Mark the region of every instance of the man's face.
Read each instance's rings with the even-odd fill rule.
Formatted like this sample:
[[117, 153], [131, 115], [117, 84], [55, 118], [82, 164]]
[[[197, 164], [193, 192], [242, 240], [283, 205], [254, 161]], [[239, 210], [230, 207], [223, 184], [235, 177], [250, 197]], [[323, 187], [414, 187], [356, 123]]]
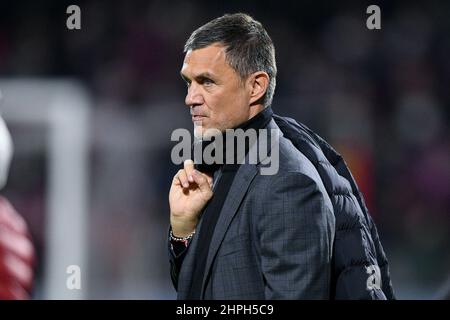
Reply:
[[205, 130], [213, 128], [223, 131], [226, 129], [235, 127], [251, 118], [250, 107], [250, 93], [251, 91], [235, 70], [227, 63], [226, 58], [225, 47], [214, 44], [207, 47], [187, 52], [184, 61], [181, 72], [183, 79], [187, 82], [188, 88], [188, 92], [185, 101], [186, 105], [190, 107], [194, 129], [195, 136], [199, 138], [209, 136], [209, 134], [203, 135]]

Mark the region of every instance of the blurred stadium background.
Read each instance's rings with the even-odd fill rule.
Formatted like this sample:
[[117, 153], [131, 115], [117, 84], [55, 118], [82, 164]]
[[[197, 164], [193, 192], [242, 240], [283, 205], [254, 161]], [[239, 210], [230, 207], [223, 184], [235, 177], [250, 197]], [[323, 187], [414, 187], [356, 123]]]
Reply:
[[[20, 1], [0, 2], [0, 87], [3, 97], [0, 108], [12, 132], [15, 151], [8, 187], [2, 191], [29, 223], [38, 252], [37, 278], [33, 298], [136, 299], [174, 299], [175, 293], [170, 282], [165, 240], [168, 223], [168, 191], [171, 179], [177, 168], [170, 162], [170, 134], [176, 128], [192, 126], [184, 101], [185, 87], [179, 76], [183, 55], [184, 41], [195, 28], [224, 13], [242, 11], [250, 14], [263, 23], [274, 41], [277, 50], [278, 82], [273, 105], [274, 112], [300, 120], [324, 137], [344, 155], [365, 195], [368, 206], [377, 224], [390, 264], [393, 283], [398, 299], [437, 299], [450, 287], [450, 133], [449, 129], [450, 87], [450, 1], [421, 3], [384, 1], [342, 3], [323, 1], [257, 1]], [[70, 263], [82, 266], [82, 290], [73, 293], [65, 289], [66, 268]], [[381, 7], [382, 29], [371, 31], [366, 28], [366, 7], [374, 3]], [[71, 31], [66, 28], [66, 7], [75, 3], [81, 7], [81, 30]]]

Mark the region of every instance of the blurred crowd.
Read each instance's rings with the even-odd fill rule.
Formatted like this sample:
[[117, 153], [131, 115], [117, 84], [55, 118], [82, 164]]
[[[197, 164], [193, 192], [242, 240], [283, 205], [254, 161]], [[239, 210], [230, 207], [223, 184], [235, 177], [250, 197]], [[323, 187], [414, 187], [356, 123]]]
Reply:
[[[182, 51], [185, 40], [195, 28], [226, 12], [244, 11], [263, 23], [275, 43], [278, 69], [277, 87], [272, 107], [274, 112], [301, 121], [326, 139], [344, 156], [364, 194], [370, 211], [376, 223], [391, 266], [392, 279], [398, 298], [437, 298], [450, 274], [450, 133], [449, 128], [450, 92], [450, 2], [428, 2], [421, 4], [380, 1], [382, 30], [367, 30], [366, 25], [368, 3], [350, 4], [315, 2], [288, 2], [284, 5], [271, 1], [248, 2], [242, 1], [76, 1], [81, 9], [81, 30], [67, 30], [66, 2], [62, 1], [4, 2], [0, 3], [0, 78], [71, 78], [83, 83], [91, 97], [92, 113], [90, 142], [88, 294], [87, 298], [131, 298], [170, 299], [176, 297], [170, 281], [165, 241], [168, 224], [168, 191], [172, 176], [179, 169], [170, 162], [170, 133], [177, 128], [192, 128], [188, 108], [184, 106], [185, 86], [179, 75], [184, 55]], [[10, 183], [4, 192], [29, 224], [37, 248], [38, 266], [35, 299], [45, 295], [39, 286], [46, 251], [45, 240], [46, 149], [30, 146], [29, 137], [42, 134], [24, 127], [10, 127], [17, 152], [11, 170]]]

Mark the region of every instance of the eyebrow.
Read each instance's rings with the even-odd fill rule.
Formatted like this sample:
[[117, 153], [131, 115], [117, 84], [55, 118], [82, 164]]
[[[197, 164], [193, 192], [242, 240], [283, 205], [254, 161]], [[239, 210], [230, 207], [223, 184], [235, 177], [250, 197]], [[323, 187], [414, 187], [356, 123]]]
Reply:
[[[207, 79], [211, 79], [211, 80], [215, 79], [215, 76], [209, 72], [203, 72], [193, 77], [197, 80], [197, 81]], [[190, 78], [185, 75], [181, 72], [180, 73], [180, 74], [183, 80], [187, 82], [191, 81], [190, 80]]]

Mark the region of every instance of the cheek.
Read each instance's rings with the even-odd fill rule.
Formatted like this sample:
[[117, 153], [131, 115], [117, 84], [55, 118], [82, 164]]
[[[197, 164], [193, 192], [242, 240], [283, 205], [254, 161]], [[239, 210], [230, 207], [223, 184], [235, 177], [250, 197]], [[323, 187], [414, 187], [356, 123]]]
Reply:
[[210, 118], [215, 127], [226, 128], [235, 126], [237, 123], [242, 122], [241, 120], [245, 115], [245, 96], [241, 90], [225, 90], [219, 93], [210, 95], [207, 97], [205, 97], [205, 102], [207, 106]]
[[216, 120], [220, 120], [224, 117], [223, 116], [227, 109], [226, 106], [229, 105], [226, 95], [218, 94], [211, 94], [206, 97], [205, 98], [205, 103], [208, 110], [208, 114], [211, 119]]

